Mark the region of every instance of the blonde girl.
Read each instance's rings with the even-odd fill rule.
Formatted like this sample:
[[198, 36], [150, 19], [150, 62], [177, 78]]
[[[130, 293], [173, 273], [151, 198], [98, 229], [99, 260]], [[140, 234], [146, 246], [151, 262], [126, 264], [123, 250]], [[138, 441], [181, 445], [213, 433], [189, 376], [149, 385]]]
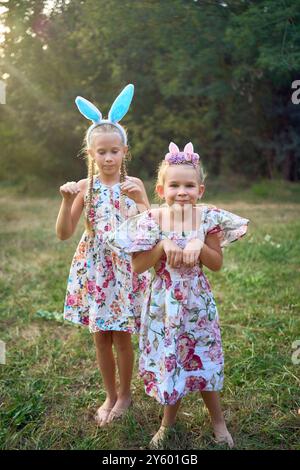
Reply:
[[[76, 103], [81, 113], [93, 122], [87, 132], [85, 140], [88, 165], [88, 177], [77, 182], [68, 182], [60, 187], [62, 201], [57, 220], [56, 227], [57, 236], [64, 241], [72, 236], [82, 213], [84, 212], [86, 228], [79, 243], [72, 262], [68, 282], [64, 310], [64, 318], [76, 324], [88, 326], [94, 337], [97, 359], [106, 394], [106, 399], [96, 412], [95, 418], [98, 425], [102, 426], [122, 416], [131, 404], [131, 395], [130, 388], [134, 357], [130, 334], [139, 332], [141, 308], [144, 294], [149, 283], [149, 276], [132, 273], [130, 260], [130, 256], [123, 253], [118, 256], [112, 252], [106, 242], [108, 234], [116, 229], [123, 220], [150, 207], [143, 183], [138, 178], [126, 176], [126, 155], [128, 151], [126, 130], [118, 123], [127, 112], [133, 96], [133, 85], [128, 85], [115, 101], [106, 120], [102, 119], [101, 113], [93, 104], [81, 97], [76, 98]], [[116, 368], [119, 374], [119, 389], [116, 383]], [[113, 345], [116, 353], [116, 361], [113, 352]]]
[[140, 274], [154, 266], [155, 272], [150, 291], [145, 303], [141, 318], [139, 371], [144, 380], [146, 393], [154, 398], [165, 407], [160, 428], [151, 440], [150, 446], [156, 448], [163, 447], [168, 432], [173, 426], [183, 397], [190, 392], [200, 392], [209, 412], [216, 441], [233, 447], [233, 439], [227, 428], [222, 411], [219, 393], [223, 386], [224, 372], [224, 362], [219, 323], [218, 311], [210, 285], [203, 270], [203, 266], [213, 271], [221, 270], [223, 260], [222, 248], [245, 235], [249, 220], [222, 209], [198, 203], [205, 191], [203, 170], [199, 155], [194, 152], [192, 143], [187, 144], [182, 152], [175, 144], [171, 143], [168, 152], [159, 169], [156, 191], [165, 204], [161, 207], [149, 210], [132, 218], [119, 227], [116, 233], [110, 235], [109, 242], [117, 251], [121, 250], [132, 254], [133, 271]]

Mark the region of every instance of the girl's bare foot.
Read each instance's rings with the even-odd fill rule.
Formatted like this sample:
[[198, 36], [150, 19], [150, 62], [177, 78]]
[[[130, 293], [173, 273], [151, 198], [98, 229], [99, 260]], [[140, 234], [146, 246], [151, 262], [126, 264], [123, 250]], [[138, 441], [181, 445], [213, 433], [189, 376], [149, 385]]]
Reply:
[[164, 443], [166, 439], [168, 436], [169, 432], [172, 428], [168, 426], [161, 425], [159, 429], [155, 435], [154, 435], [149, 444], [149, 448], [151, 449], [155, 449], [159, 450], [164, 448]]
[[226, 444], [231, 448], [235, 447], [234, 446], [234, 442], [231, 435], [228, 430], [225, 422], [221, 423], [214, 423], [213, 426], [215, 438], [215, 442], [219, 444]]
[[106, 399], [102, 405], [100, 406], [95, 415], [95, 420], [98, 426], [102, 427], [106, 425], [108, 422], [109, 415], [113, 408], [117, 400], [118, 399], [114, 399], [106, 398]]
[[118, 398], [115, 403], [109, 414], [108, 418], [107, 423], [109, 423], [116, 419], [123, 417], [126, 412], [131, 405], [132, 404], [132, 400], [130, 395], [128, 396], [122, 397], [118, 397]]

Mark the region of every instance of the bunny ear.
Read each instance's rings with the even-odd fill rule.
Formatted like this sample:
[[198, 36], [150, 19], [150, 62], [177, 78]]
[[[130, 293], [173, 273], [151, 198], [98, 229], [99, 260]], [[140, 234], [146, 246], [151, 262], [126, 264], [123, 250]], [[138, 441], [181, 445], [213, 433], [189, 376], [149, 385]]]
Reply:
[[169, 145], [169, 150], [171, 154], [176, 154], [180, 152], [179, 148], [178, 147], [175, 143], [171, 142]]
[[190, 141], [189, 143], [185, 145], [184, 149], [184, 153], [190, 154], [194, 153], [194, 150], [193, 145]]
[[116, 123], [120, 121], [126, 114], [130, 106], [134, 93], [134, 87], [132, 84], [128, 84], [117, 97], [112, 105], [108, 115], [108, 118], [111, 122]]
[[78, 97], [74, 100], [80, 112], [88, 119], [94, 122], [95, 123], [99, 123], [102, 119], [102, 115], [98, 108], [90, 102], [84, 98], [80, 96], [76, 96]]

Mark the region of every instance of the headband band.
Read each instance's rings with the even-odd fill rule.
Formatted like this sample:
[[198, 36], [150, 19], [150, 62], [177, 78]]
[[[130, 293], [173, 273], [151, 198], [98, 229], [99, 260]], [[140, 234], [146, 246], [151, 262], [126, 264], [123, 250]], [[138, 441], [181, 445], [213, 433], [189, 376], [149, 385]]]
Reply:
[[90, 126], [87, 131], [86, 139], [88, 144], [90, 144], [91, 134], [95, 128], [105, 124], [109, 124], [112, 126], [113, 126], [118, 129], [121, 134], [124, 145], [127, 145], [127, 135], [125, 130], [120, 124], [111, 122], [112, 121], [107, 120], [103, 120], [99, 123], [95, 123]]

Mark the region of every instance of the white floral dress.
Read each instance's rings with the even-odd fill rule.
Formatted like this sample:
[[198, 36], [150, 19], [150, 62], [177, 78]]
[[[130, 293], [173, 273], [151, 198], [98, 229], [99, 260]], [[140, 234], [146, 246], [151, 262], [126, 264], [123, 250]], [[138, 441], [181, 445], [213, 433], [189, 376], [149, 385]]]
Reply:
[[[120, 213], [120, 182], [110, 187], [105, 185], [95, 176], [93, 181], [92, 200], [90, 215], [95, 231], [95, 236], [91, 236], [87, 231], [84, 232], [74, 255], [68, 280], [64, 309], [64, 318], [74, 323], [89, 326], [90, 332], [105, 331], [123, 331], [133, 333], [139, 332], [141, 311], [145, 293], [148, 289], [151, 277], [149, 273], [138, 275], [131, 270], [131, 256], [121, 251], [118, 257], [105, 242], [110, 232], [115, 230], [125, 219]], [[137, 215], [138, 210], [134, 201], [126, 197], [124, 205], [127, 211], [127, 216]]]
[[[192, 391], [217, 391], [222, 389], [224, 376], [224, 361], [221, 340], [218, 311], [210, 285], [200, 265], [192, 268], [171, 268], [166, 263], [165, 255], [155, 266], [155, 274], [145, 301], [141, 319], [139, 371], [144, 380], [146, 393], [154, 397], [162, 404], [175, 404], [177, 400]], [[181, 234], [162, 231], [155, 219], [149, 210], [132, 218], [123, 224], [117, 232], [109, 234], [109, 243], [118, 253], [122, 250], [129, 253], [151, 250], [161, 239], [168, 238], [176, 242], [181, 248], [185, 247], [188, 241], [194, 238], [205, 240], [205, 236], [210, 233], [220, 233], [221, 248], [245, 235], [249, 220], [222, 209], [203, 206], [201, 223], [199, 229]]]

